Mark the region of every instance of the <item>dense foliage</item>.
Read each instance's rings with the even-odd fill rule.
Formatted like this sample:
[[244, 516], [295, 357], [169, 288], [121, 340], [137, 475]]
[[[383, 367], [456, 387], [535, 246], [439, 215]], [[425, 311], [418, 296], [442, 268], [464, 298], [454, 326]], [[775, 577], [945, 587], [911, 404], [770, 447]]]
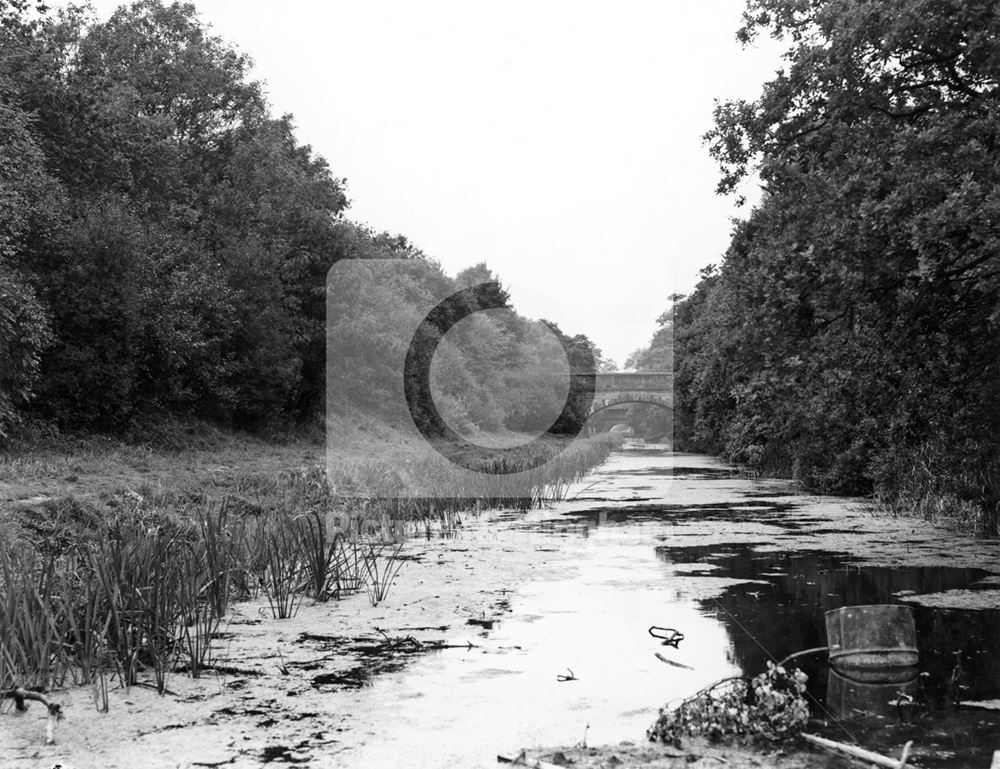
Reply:
[[[571, 371], [585, 371], [604, 362], [600, 352], [585, 335], [568, 336], [550, 321], [531, 321], [513, 311], [500, 280], [484, 263], [469, 267], [452, 280], [434, 263], [425, 259], [399, 259], [412, 248], [397, 240], [382, 251], [383, 259], [356, 260], [339, 266], [332, 274], [329, 291], [328, 382], [330, 386], [329, 408], [337, 413], [363, 408], [392, 423], [408, 424], [410, 413], [430, 434], [449, 428], [468, 438], [478, 431], [497, 433], [505, 430], [540, 433], [550, 428], [555, 433], [575, 432], [588, 415], [568, 391]], [[417, 396], [409, 406], [404, 391], [403, 363], [410, 352], [416, 359], [414, 370], [406, 375]], [[433, 308], [435, 323], [423, 327], [420, 338], [413, 336]], [[575, 408], [559, 417], [568, 398]], [[430, 409], [431, 402], [445, 424], [443, 428]], [[428, 371], [427, 381], [418, 373]]]
[[[98, 23], [86, 7], [55, 11], [28, 0], [0, 1], [0, 440], [27, 410], [66, 426], [127, 432], [162, 415], [190, 415], [237, 426], [255, 426], [320, 414], [325, 402], [325, 282], [329, 268], [340, 259], [426, 258], [403, 238], [377, 234], [346, 219], [346, 186], [312, 150], [297, 141], [291, 116], [272, 116], [260, 85], [249, 78], [249, 58], [210, 33], [190, 4], [140, 0]], [[480, 403], [468, 416], [488, 428], [506, 420], [519, 427], [513, 405], [488, 414]], [[512, 334], [531, 348], [529, 327], [496, 330], [485, 318], [478, 324], [485, 336]], [[390, 322], [394, 307], [382, 307], [375, 324]]]
[[736, 229], [722, 265], [707, 269], [693, 294], [674, 303], [662, 320], [676, 357], [677, 437], [687, 446], [716, 451], [761, 469], [789, 471], [815, 489], [852, 493], [876, 491], [890, 504], [961, 516], [995, 529], [1000, 518], [1000, 412], [995, 408], [1000, 391], [1000, 165], [997, 153], [1000, 107], [1000, 10], [986, 0], [749, 0], [740, 36], [745, 43], [764, 30], [787, 43], [786, 68], [765, 85], [759, 99], [719, 104], [707, 141], [723, 172], [719, 192], [736, 193], [757, 174], [764, 192], [762, 201]]

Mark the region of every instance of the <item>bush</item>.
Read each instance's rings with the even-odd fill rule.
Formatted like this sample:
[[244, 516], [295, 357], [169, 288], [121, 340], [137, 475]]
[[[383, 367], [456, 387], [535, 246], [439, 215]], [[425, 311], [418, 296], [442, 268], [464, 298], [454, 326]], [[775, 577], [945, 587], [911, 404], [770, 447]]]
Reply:
[[681, 738], [689, 736], [703, 736], [715, 741], [724, 739], [753, 738], [775, 741], [785, 739], [798, 733], [808, 720], [808, 704], [804, 698], [807, 676], [797, 668], [790, 672], [768, 660], [768, 670], [750, 680], [743, 677], [725, 679], [699, 692], [673, 708], [663, 707], [657, 720], [647, 733], [649, 740], [679, 745]]

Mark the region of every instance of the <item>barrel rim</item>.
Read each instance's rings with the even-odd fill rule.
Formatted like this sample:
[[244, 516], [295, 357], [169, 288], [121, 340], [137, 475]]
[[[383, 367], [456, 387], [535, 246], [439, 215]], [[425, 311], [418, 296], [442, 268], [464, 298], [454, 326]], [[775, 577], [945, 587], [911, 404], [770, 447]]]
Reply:
[[900, 652], [910, 652], [917, 653], [918, 649], [916, 647], [907, 645], [897, 645], [895, 646], [869, 647], [854, 647], [846, 648], [838, 646], [839, 651], [833, 651], [834, 647], [830, 647], [830, 651], [827, 656], [832, 660], [840, 657], [849, 655], [854, 656], [864, 654], [882, 654]]
[[876, 608], [883, 609], [889, 608], [890, 609], [904, 610], [912, 615], [912, 607], [906, 604], [898, 603], [885, 603], [882, 604], [847, 605], [825, 611], [825, 616], [838, 615], [848, 610], [867, 609], [872, 609]]

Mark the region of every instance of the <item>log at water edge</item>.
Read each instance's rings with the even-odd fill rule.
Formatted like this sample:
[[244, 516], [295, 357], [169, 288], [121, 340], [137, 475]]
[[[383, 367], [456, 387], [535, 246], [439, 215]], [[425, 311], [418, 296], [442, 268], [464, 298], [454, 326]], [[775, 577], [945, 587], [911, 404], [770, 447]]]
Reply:
[[889, 757], [855, 746], [842, 743], [808, 734], [802, 734], [803, 739], [810, 743], [823, 748], [841, 753], [845, 755], [875, 764], [890, 769], [906, 769], [906, 764], [900, 760]]

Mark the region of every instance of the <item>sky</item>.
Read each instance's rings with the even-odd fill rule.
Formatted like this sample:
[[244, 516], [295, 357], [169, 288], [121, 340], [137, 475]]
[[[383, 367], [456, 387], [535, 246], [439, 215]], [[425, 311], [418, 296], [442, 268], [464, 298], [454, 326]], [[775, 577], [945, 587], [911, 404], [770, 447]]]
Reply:
[[[602, 0], [508, 0], [490, 3], [461, 0], [193, 0], [201, 17], [218, 35], [254, 58], [254, 78], [264, 81], [274, 114], [293, 113], [299, 139], [327, 159], [335, 176], [347, 178], [351, 219], [404, 236], [452, 273], [483, 261], [500, 276], [520, 314], [555, 321], [566, 333], [585, 333], [618, 364], [649, 340], [671, 294], [691, 291], [702, 267], [719, 261], [728, 243], [732, 217], [748, 214], [714, 192], [719, 173], [700, 137], [711, 127], [714, 99], [753, 98], [781, 65], [778, 46], [766, 39], [745, 50], [736, 40], [743, 0]], [[115, 0], [95, 0], [98, 16], [105, 19], [119, 3]], [[758, 193], [752, 183], [740, 191], [753, 203]]]

